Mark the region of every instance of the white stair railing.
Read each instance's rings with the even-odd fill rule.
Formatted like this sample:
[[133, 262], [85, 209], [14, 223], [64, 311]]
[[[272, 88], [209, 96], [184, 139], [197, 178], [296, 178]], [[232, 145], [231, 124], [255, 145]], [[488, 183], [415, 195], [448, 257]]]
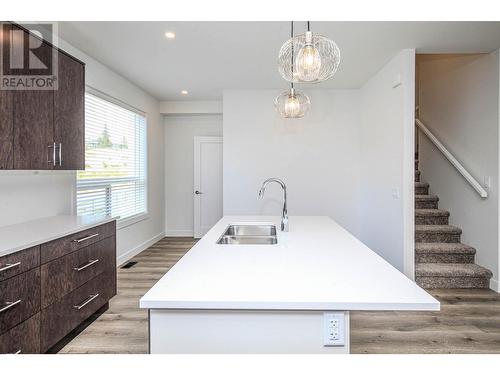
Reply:
[[447, 149], [432, 133], [419, 119], [415, 119], [416, 125], [449, 161], [458, 171], [471, 185], [477, 192], [482, 198], [487, 198], [488, 193], [483, 187], [464, 167]]

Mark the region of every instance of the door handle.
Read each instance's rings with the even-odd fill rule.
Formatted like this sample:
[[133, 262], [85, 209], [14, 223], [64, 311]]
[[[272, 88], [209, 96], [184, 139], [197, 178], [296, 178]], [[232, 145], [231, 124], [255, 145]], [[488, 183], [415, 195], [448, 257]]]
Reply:
[[201, 192], [197, 190], [196, 189], [195, 194], [198, 195], [202, 194], [202, 192]]
[[58, 157], [59, 159], [59, 166], [62, 166], [62, 143], [59, 143]]
[[48, 149], [52, 149], [52, 160], [48, 159], [47, 163], [52, 164], [54, 166], [56, 166], [56, 144], [54, 141], [52, 144], [48, 144]]
[[10, 263], [5, 264], [5, 266], [1, 268], [0, 267], [0, 272], [6, 271], [13, 268], [17, 267], [21, 265], [21, 262], [16, 262], [18, 263], [8, 264]]
[[0, 312], [2, 312], [6, 311], [15, 306], [19, 304], [22, 300], [18, 299], [20, 300], [18, 300], [14, 302], [6, 302], [4, 305], [4, 307], [0, 308]]

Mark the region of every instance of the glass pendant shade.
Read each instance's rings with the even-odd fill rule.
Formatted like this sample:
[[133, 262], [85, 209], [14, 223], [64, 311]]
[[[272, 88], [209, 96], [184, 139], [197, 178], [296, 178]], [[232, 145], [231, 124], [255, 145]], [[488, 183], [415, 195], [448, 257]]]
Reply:
[[299, 83], [303, 82], [316, 83], [327, 80], [333, 76], [336, 72], [340, 63], [340, 51], [335, 42], [323, 36], [308, 31], [305, 33], [291, 38], [283, 44], [280, 50], [278, 60], [278, 69], [282, 77], [289, 82]]
[[289, 90], [283, 92], [275, 98], [275, 109], [282, 117], [287, 118], [303, 118], [310, 108], [310, 101], [308, 96], [299, 91], [296, 91], [293, 87]]

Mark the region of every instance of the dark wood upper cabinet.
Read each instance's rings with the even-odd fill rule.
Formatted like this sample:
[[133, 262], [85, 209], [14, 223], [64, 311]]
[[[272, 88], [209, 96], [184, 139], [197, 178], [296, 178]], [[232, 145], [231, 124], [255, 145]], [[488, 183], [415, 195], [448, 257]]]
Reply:
[[[0, 169], [13, 169], [13, 102], [12, 91], [0, 90]], [[0, 39], [2, 46], [7, 42], [11, 26], [7, 24], [0, 28]], [[2, 56], [4, 65], [6, 61], [6, 56]]]
[[13, 169], [13, 112], [12, 114], [13, 106], [13, 102], [11, 92], [0, 90], [0, 169]]
[[14, 142], [13, 146], [14, 152], [14, 169], [43, 170], [53, 168], [55, 159], [54, 155], [53, 108], [53, 91], [18, 90], [14, 92]]
[[[53, 64], [57, 63], [57, 88], [41, 90], [0, 90], [0, 169], [13, 169], [36, 170], [58, 169], [71, 170], [84, 169], [85, 165], [84, 130], [85, 64], [46, 42], [38, 40], [35, 56], [42, 61], [49, 61]], [[30, 39], [37, 38], [21, 26], [15, 24], [3, 23], [0, 48], [22, 50], [22, 46], [11, 46], [12, 43], [29, 43]], [[22, 69], [10, 69], [9, 74], [42, 74], [39, 68], [24, 68]], [[15, 31], [12, 37], [8, 37], [9, 31]], [[28, 52], [25, 52], [25, 62], [28, 58]]]
[[57, 148], [57, 162], [55, 168], [58, 169], [71, 170], [84, 169], [84, 155], [85, 151], [84, 144], [84, 100], [85, 90], [84, 65], [68, 56], [60, 52], [58, 60], [58, 76], [59, 80], [58, 85], [58, 90], [54, 91], [54, 138]]

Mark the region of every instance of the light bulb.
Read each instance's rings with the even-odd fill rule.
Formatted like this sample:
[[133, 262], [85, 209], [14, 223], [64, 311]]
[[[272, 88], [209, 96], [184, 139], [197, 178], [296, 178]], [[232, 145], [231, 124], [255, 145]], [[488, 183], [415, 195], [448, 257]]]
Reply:
[[284, 108], [285, 116], [288, 117], [297, 117], [300, 113], [300, 103], [296, 96], [293, 92], [291, 92], [288, 97], [285, 103]]
[[308, 31], [305, 36], [306, 42], [305, 46], [300, 49], [297, 55], [296, 64], [296, 70], [298, 74], [299, 80], [309, 82], [318, 79], [320, 71], [321, 65], [321, 56], [317, 48], [313, 45], [312, 40], [312, 33]]

